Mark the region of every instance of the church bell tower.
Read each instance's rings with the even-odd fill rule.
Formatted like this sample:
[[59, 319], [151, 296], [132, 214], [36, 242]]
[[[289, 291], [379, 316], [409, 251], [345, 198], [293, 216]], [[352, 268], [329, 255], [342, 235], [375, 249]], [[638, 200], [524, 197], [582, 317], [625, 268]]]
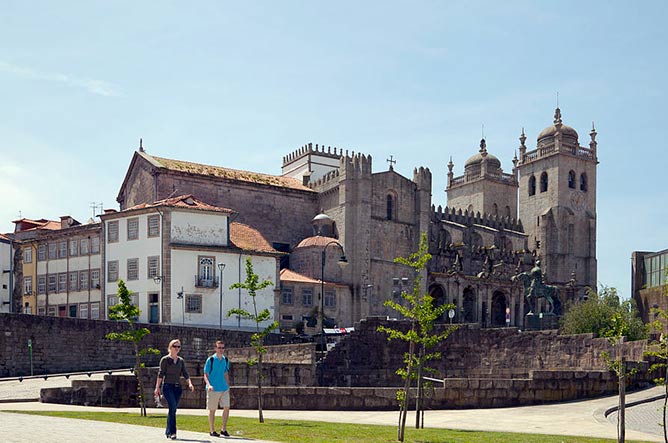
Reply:
[[548, 282], [555, 284], [575, 284], [577, 288], [590, 287], [595, 289], [597, 285], [596, 238], [596, 191], [597, 151], [596, 132], [592, 123], [589, 147], [579, 146], [577, 131], [562, 122], [561, 109], [555, 108], [554, 124], [542, 130], [538, 136], [536, 149], [528, 151], [525, 144], [526, 138], [523, 130], [520, 137], [519, 160], [517, 167], [519, 175], [519, 216], [528, 238], [528, 246], [542, 261]]

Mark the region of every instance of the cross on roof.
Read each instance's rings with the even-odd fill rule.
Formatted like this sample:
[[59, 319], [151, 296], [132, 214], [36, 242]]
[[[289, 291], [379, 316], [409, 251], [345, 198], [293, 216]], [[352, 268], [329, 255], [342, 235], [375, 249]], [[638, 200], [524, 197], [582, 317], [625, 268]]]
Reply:
[[390, 166], [389, 167], [390, 171], [394, 170], [393, 169], [393, 165], [396, 164], [396, 160], [393, 159], [393, 155], [390, 155], [390, 158], [386, 160]]

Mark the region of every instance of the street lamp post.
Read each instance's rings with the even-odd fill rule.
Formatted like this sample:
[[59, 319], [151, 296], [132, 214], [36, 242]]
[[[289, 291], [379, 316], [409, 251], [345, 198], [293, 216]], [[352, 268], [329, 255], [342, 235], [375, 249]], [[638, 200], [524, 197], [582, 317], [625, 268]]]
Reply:
[[[324, 327], [324, 304], [325, 274], [326, 252], [327, 247], [331, 245], [338, 245], [343, 252], [343, 246], [336, 240], [332, 240], [325, 244], [321, 253], [321, 292], [320, 297], [321, 301], [320, 312], [321, 338], [321, 351], [324, 353], [326, 350], [326, 343]], [[348, 262], [344, 254], [342, 254], [338, 262], [339, 266], [343, 267], [347, 266]]]
[[220, 279], [219, 283], [220, 289], [219, 312], [219, 329], [223, 330], [222, 329], [222, 324], [223, 302], [223, 271], [225, 267], [225, 263], [219, 263], [218, 268], [220, 272]]

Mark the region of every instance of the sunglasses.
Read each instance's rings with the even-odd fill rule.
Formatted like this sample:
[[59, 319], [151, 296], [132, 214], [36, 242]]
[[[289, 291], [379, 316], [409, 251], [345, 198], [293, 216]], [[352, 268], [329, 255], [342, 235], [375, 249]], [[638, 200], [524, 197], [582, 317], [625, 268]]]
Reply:
[[225, 349], [225, 347], [223, 346], [218, 346], [215, 348], [220, 349]]
[[176, 348], [181, 348], [181, 346], [179, 345], [174, 345], [171, 347]]

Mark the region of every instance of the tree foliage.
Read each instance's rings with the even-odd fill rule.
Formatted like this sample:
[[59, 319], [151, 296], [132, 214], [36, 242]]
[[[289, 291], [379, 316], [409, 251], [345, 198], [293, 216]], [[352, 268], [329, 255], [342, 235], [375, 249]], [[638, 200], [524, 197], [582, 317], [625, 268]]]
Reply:
[[561, 320], [561, 333], [568, 334], [593, 333], [600, 337], [607, 337], [617, 332], [619, 325], [623, 325], [623, 333], [627, 340], [632, 341], [647, 338], [647, 326], [643, 324], [633, 299], [621, 301], [616, 288], [603, 286], [598, 293], [590, 289], [587, 292], [588, 299], [570, 305]]
[[140, 412], [141, 416], [146, 416], [146, 399], [144, 393], [144, 388], [140, 372], [145, 367], [145, 363], [141, 361], [142, 357], [148, 354], [159, 354], [159, 350], [151, 347], [144, 347], [140, 348], [139, 344], [146, 335], [150, 334], [149, 330], [143, 327], [141, 328], [136, 326], [137, 319], [141, 313], [141, 310], [131, 302], [131, 295], [123, 280], [119, 280], [117, 293], [119, 299], [119, 303], [109, 308], [109, 320], [128, 322], [128, 328], [120, 332], [112, 332], [105, 335], [105, 338], [109, 340], [129, 342], [133, 347], [135, 358], [135, 364], [133, 370], [138, 383], [138, 394], [140, 406]]
[[434, 331], [436, 321], [441, 318], [446, 310], [454, 308], [453, 304], [447, 304], [436, 306], [432, 296], [422, 290], [422, 273], [432, 256], [428, 253], [427, 236], [422, 233], [418, 251], [406, 258], [402, 257], [395, 258], [395, 262], [411, 268], [415, 276], [411, 293], [403, 291], [401, 295], [402, 303], [396, 302], [390, 299], [386, 300], [384, 305], [396, 311], [404, 318], [410, 321], [410, 326], [408, 330], [383, 326], [378, 326], [378, 331], [386, 333], [389, 340], [401, 340], [407, 342], [409, 346], [408, 352], [404, 353], [404, 365], [395, 372], [404, 379], [404, 387], [396, 393], [400, 408], [400, 413], [398, 427], [398, 440], [403, 442], [411, 386], [413, 380], [417, 380], [416, 408], [416, 428], [423, 427], [423, 408], [425, 388], [423, 381], [423, 374], [434, 370], [426, 365], [429, 361], [441, 358], [441, 354], [429, 350], [445, 340], [458, 326], [449, 326], [439, 332]]
[[261, 330], [261, 323], [271, 320], [271, 312], [266, 308], [258, 313], [256, 297], [258, 292], [273, 284], [270, 280], [260, 281], [259, 277], [254, 271], [250, 258], [247, 258], [245, 263], [246, 273], [246, 278], [244, 282], [236, 283], [230, 286], [230, 290], [239, 288], [247, 290], [249, 296], [251, 297], [253, 309], [253, 313], [241, 308], [236, 308], [228, 311], [227, 316], [237, 315], [245, 319], [255, 321], [256, 332], [251, 335], [251, 346], [257, 351], [257, 358], [252, 358], [247, 361], [248, 365], [253, 365], [257, 364], [258, 408], [259, 416], [259, 422], [264, 424], [262, 405], [262, 391], [263, 369], [262, 365], [263, 359], [263, 355], [268, 351], [264, 345], [264, 340], [269, 333], [278, 328], [278, 322], [275, 320]]
[[[654, 380], [657, 385], [664, 387], [664, 395], [662, 407], [662, 423], [664, 442], [668, 443], [668, 422], [667, 418], [668, 404], [668, 311], [657, 307], [652, 309], [650, 313], [654, 316], [654, 320], [650, 324], [650, 328], [654, 333], [656, 338], [651, 343], [648, 351], [645, 352], [645, 356], [652, 358], [654, 361], [649, 371], [657, 374]], [[668, 285], [665, 285], [663, 293], [663, 297], [668, 297]], [[664, 273], [668, 271], [664, 270]]]

